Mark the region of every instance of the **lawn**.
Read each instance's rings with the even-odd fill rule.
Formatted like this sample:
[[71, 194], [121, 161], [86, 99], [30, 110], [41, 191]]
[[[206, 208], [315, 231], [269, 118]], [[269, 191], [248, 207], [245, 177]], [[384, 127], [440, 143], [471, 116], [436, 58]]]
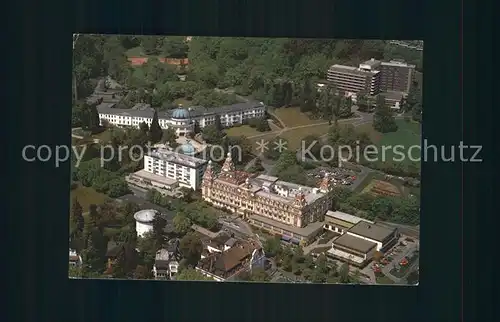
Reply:
[[[368, 134], [375, 145], [379, 147], [386, 146], [392, 146], [400, 145], [404, 146], [404, 149], [398, 149], [408, 157], [408, 149], [412, 146], [416, 145], [421, 146], [421, 138], [420, 123], [408, 122], [399, 119], [395, 121], [398, 125], [398, 130], [395, 132], [387, 133], [383, 134], [375, 130], [371, 124], [364, 124], [356, 128], [357, 131], [364, 132]], [[392, 160], [394, 157], [401, 158], [399, 155], [395, 156], [392, 150], [385, 150], [385, 160]], [[414, 159], [418, 157], [419, 149], [415, 149], [412, 153], [411, 157]], [[406, 157], [402, 162], [411, 162], [410, 158]], [[378, 153], [382, 153], [381, 148]]]
[[72, 201], [75, 196], [83, 209], [83, 212], [87, 212], [90, 204], [94, 204], [98, 205], [103, 203], [110, 198], [103, 194], [96, 191], [92, 188], [83, 186], [79, 184], [77, 188], [71, 190], [70, 195], [71, 201], [70, 205], [72, 205]]
[[325, 123], [325, 120], [314, 120], [309, 118], [307, 114], [300, 112], [300, 108], [297, 106], [293, 107], [285, 108], [278, 108], [274, 109], [274, 114], [280, 119], [284, 122], [287, 127], [291, 127], [305, 125], [320, 123]]
[[[269, 134], [273, 132], [260, 132], [253, 128], [248, 125], [240, 125], [242, 126], [232, 127], [230, 128], [225, 130], [228, 136], [236, 136], [234, 137], [241, 136], [250, 137], [252, 136], [264, 134], [268, 133]], [[261, 138], [257, 138], [258, 141]]]
[[[260, 135], [260, 136], [253, 138], [255, 147], [257, 147], [256, 143], [261, 141], [260, 140], [268, 141], [272, 141], [278, 136], [288, 141], [287, 149], [296, 150], [302, 147], [302, 139], [309, 135], [315, 135], [320, 136], [327, 133], [329, 128], [328, 124], [320, 125], [290, 130], [286, 130], [279, 135], [280, 131], [264, 132], [258, 132], [253, 135]], [[267, 146], [270, 147], [274, 146], [271, 144]], [[238, 128], [242, 128], [240, 127], [235, 129], [236, 132]]]
[[149, 56], [145, 54], [140, 46], [129, 49], [125, 53], [125, 55], [128, 57], [147, 57]]

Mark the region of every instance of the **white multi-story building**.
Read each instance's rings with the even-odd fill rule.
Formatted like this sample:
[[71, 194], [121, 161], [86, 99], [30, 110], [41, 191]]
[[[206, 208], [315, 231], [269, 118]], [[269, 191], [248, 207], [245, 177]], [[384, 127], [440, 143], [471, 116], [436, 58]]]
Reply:
[[154, 188], [160, 191], [165, 190], [170, 191], [179, 186], [190, 188], [196, 190], [200, 186], [207, 162], [206, 160], [195, 157], [163, 148], [155, 150], [144, 156], [144, 169], [130, 175], [127, 179], [129, 183], [148, 188]]
[[[201, 128], [215, 123], [218, 117], [222, 126], [226, 127], [230, 127], [236, 124], [240, 124], [247, 120], [254, 118], [260, 118], [265, 116], [265, 107], [263, 103], [259, 102], [246, 102], [213, 108], [207, 108], [199, 106], [186, 109], [181, 107], [173, 110], [158, 112], [158, 119], [160, 127], [165, 129], [170, 128], [174, 128], [178, 136], [184, 136], [194, 133], [195, 123]], [[137, 127], [144, 122], [150, 126], [154, 113], [154, 109], [146, 104], [139, 104], [130, 109], [125, 109], [115, 108], [116, 103], [112, 102], [101, 102], [97, 107], [101, 123], [107, 122], [117, 126], [126, 126]]]

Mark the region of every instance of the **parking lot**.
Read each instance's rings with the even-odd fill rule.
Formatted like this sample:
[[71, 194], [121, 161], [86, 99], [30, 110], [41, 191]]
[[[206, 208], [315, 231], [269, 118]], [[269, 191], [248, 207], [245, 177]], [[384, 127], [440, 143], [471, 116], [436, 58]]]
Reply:
[[357, 173], [352, 170], [344, 168], [318, 168], [308, 172], [307, 176], [317, 178], [318, 180], [322, 178], [327, 174], [334, 185], [351, 185], [355, 181], [357, 177]]
[[372, 277], [376, 273], [382, 273], [395, 283], [400, 284], [405, 284], [405, 277], [416, 267], [418, 267], [419, 241], [416, 239], [403, 235], [402, 235], [397, 243], [381, 257], [378, 261], [374, 261], [363, 269], [361, 272]]

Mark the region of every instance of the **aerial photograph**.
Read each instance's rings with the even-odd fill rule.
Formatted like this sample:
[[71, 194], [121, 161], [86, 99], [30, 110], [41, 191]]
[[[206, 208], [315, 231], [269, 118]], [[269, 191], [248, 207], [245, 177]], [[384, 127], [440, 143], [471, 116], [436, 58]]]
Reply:
[[420, 160], [422, 110], [423, 40], [314, 39], [74, 34], [73, 45], [71, 139], [72, 145], [69, 222], [69, 279], [131, 279], [175, 281], [397, 285], [413, 286], [419, 284]]

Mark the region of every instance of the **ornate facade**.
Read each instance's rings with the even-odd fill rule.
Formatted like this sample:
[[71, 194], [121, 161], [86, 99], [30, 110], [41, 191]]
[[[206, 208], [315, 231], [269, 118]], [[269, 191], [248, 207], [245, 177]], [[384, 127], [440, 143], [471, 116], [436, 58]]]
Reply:
[[278, 178], [265, 175], [254, 177], [249, 173], [235, 170], [230, 153], [228, 155], [219, 174], [214, 173], [210, 160], [205, 172], [202, 183], [202, 194], [204, 199], [217, 207], [226, 209], [232, 212], [240, 214], [245, 218], [252, 219], [251, 224], [255, 220], [263, 219], [262, 223], [265, 222], [269, 230], [278, 227], [277, 231], [281, 232], [286, 231], [296, 231], [295, 235], [303, 235], [294, 228], [303, 228], [313, 223], [323, 222], [325, 213], [330, 209], [331, 201], [327, 194], [330, 188], [329, 181], [327, 177], [322, 180], [319, 188], [308, 187], [278, 180]]

